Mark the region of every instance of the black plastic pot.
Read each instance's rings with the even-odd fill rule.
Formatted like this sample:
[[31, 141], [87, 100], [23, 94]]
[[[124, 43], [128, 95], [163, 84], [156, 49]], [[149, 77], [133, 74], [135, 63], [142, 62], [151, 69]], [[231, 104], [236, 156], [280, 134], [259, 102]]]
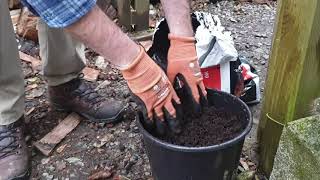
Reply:
[[141, 116], [138, 115], [138, 122], [141, 133], [142, 132], [147, 152], [150, 162], [154, 179], [157, 180], [214, 180], [233, 179], [236, 177], [237, 169], [245, 137], [249, 132], [252, 126], [252, 117], [249, 109], [246, 104], [234, 96], [226, 93], [212, 90], [208, 90], [208, 97], [209, 105], [225, 109], [227, 112], [238, 114], [239, 120], [243, 120], [247, 123], [246, 127], [241, 134], [240, 134], [235, 138], [221, 144], [205, 147], [186, 147], [170, 144], [159, 139], [151, 135], [143, 126]]

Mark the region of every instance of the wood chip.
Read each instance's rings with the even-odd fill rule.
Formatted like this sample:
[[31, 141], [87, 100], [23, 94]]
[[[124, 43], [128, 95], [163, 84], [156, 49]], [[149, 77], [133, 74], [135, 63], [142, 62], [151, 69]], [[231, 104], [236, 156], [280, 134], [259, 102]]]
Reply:
[[85, 80], [95, 82], [97, 79], [99, 75], [100, 71], [92, 68], [87, 67], [85, 68], [84, 68], [82, 72], [83, 72], [84, 76], [84, 78]]
[[44, 155], [49, 156], [57, 145], [65, 138], [67, 134], [68, 134], [77, 127], [80, 122], [82, 118], [77, 114], [75, 113], [71, 113], [62, 121], [50, 132], [46, 135], [40, 140], [34, 143], [34, 146], [44, 154]]
[[12, 22], [13, 25], [16, 26], [18, 22], [20, 16], [21, 10], [22, 9], [17, 9], [15, 10], [11, 10], [10, 13], [11, 18]]
[[246, 170], [249, 170], [249, 166], [248, 165], [243, 159], [240, 159], [240, 163], [244, 169], [244, 170], [248, 171]]
[[130, 179], [124, 176], [120, 175], [116, 176], [112, 179], [115, 180], [130, 180]]
[[31, 114], [35, 109], [35, 107], [32, 107], [32, 108], [28, 110], [25, 114], [27, 116]]
[[65, 145], [61, 145], [61, 146], [57, 148], [56, 152], [60, 153], [63, 152], [63, 151], [67, 145], [68, 144], [63, 144]]
[[112, 173], [110, 171], [104, 170], [100, 170], [102, 171], [99, 171], [95, 173], [94, 173], [88, 177], [88, 180], [97, 180], [106, 179], [110, 177], [111, 177]]

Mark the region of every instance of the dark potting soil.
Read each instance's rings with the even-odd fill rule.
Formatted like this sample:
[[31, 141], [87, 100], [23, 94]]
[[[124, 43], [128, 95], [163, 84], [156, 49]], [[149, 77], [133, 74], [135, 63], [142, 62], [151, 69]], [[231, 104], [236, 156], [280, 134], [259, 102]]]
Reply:
[[220, 109], [218, 110], [213, 107], [205, 108], [200, 117], [196, 118], [189, 116], [184, 119], [185, 124], [183, 125], [183, 129], [182, 133], [178, 134], [169, 134], [161, 139], [172, 144], [184, 146], [189, 147], [201, 147], [214, 145], [223, 143], [236, 137], [246, 128], [247, 122], [241, 115], [233, 114], [227, 112]]

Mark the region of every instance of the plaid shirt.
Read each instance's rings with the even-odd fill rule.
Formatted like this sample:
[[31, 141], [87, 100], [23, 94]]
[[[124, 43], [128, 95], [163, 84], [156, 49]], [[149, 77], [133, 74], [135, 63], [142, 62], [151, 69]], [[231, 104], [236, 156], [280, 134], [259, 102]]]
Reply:
[[51, 27], [57, 28], [61, 28], [66, 27], [74, 23], [79, 20], [79, 19], [90, 11], [96, 3], [96, 0], [22, 0], [23, 4], [29, 8], [33, 13], [39, 16]]

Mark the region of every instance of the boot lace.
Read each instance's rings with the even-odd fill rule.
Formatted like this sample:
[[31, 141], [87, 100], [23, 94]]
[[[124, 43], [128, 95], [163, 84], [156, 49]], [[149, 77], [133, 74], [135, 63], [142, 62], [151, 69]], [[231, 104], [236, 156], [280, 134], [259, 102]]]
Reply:
[[[93, 86], [84, 80], [82, 80], [81, 83], [77, 89], [73, 92], [75, 96], [77, 96], [81, 99], [82, 99], [90, 104], [95, 107], [95, 109], [99, 107], [104, 100], [103, 96], [102, 96], [97, 92]], [[83, 77], [83, 74], [81, 74], [80, 77]]]
[[4, 144], [6, 145], [1, 145], [1, 142], [0, 145], [0, 159], [2, 159], [10, 155], [18, 153], [17, 152], [16, 150], [21, 147], [21, 145], [17, 143], [19, 138], [18, 134], [20, 131], [20, 129], [16, 127], [12, 126], [9, 125], [7, 129], [3, 130], [0, 129], [0, 142], [5, 140], [6, 139], [10, 139], [11, 137], [11, 140], [7, 141], [9, 142]]

